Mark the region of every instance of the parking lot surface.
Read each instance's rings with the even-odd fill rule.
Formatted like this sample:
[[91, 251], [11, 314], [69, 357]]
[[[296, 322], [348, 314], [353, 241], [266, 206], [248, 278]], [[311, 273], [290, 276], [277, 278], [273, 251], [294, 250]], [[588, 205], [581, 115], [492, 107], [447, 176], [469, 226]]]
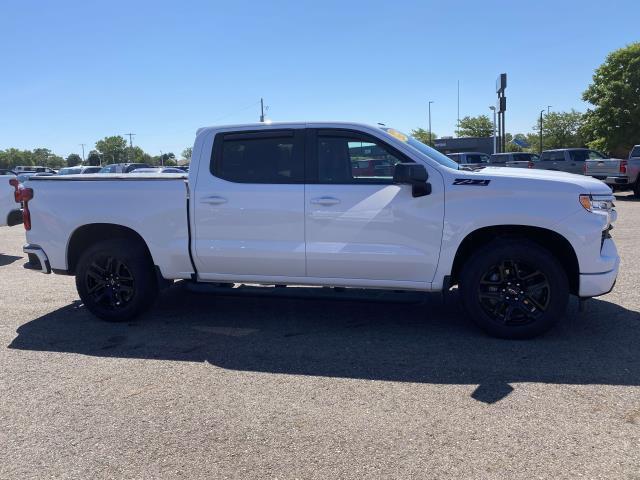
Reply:
[[335, 292], [324, 289], [223, 289], [215, 294], [193, 292], [180, 283], [164, 292], [155, 308], [135, 323], [111, 324], [94, 319], [79, 303], [72, 277], [38, 274], [24, 269], [23, 228], [0, 228], [0, 478], [496, 478], [591, 478], [640, 479], [640, 202], [620, 193], [617, 203], [619, 218], [613, 234], [622, 257], [621, 272], [614, 292], [589, 302], [581, 313], [574, 298], [562, 324], [546, 336], [530, 341], [506, 341], [486, 337], [464, 315], [454, 292], [443, 305], [440, 296], [383, 292]]

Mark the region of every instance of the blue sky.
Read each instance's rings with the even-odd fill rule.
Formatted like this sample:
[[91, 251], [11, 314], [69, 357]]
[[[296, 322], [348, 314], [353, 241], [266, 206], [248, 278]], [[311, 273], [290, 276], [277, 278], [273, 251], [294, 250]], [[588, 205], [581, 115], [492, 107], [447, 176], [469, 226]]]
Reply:
[[46, 147], [62, 155], [80, 151], [80, 142], [91, 148], [103, 136], [136, 132], [133, 142], [152, 154], [171, 151], [177, 154], [192, 143], [195, 131], [199, 126], [258, 121], [260, 96], [269, 106], [268, 116], [274, 120], [348, 120], [386, 123], [402, 130], [427, 126], [427, 101], [432, 99], [432, 130], [440, 136], [454, 133], [456, 119], [456, 82], [460, 81], [460, 116], [490, 113], [487, 107], [495, 101], [495, 78], [501, 71], [509, 74], [507, 132], [529, 132], [541, 108], [552, 105], [552, 110], [586, 109], [580, 98], [595, 69], [610, 51], [640, 39], [638, 32], [639, 1], [586, 2], [582, 1], [493, 2], [359, 1], [264, 1], [260, 2], [66, 1], [0, 0], [0, 149]]

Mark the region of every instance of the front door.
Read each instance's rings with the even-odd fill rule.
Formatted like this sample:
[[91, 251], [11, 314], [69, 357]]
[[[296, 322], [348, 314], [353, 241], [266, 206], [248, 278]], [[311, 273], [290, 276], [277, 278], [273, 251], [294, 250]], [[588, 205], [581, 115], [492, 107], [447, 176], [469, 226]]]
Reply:
[[309, 130], [307, 148], [307, 183], [305, 196], [306, 216], [306, 254], [307, 276], [317, 278], [353, 279], [352, 284], [424, 288], [433, 278], [437, 265], [442, 235], [444, 209], [441, 179], [436, 177], [432, 195], [414, 198], [410, 186], [392, 184], [394, 164], [412, 161], [379, 138], [351, 131], [338, 129]]
[[215, 138], [209, 172], [205, 162], [201, 163], [192, 204], [194, 211], [194, 260], [201, 280], [213, 280], [294, 277], [305, 277], [304, 202], [304, 140], [303, 130], [287, 129], [218, 133]]

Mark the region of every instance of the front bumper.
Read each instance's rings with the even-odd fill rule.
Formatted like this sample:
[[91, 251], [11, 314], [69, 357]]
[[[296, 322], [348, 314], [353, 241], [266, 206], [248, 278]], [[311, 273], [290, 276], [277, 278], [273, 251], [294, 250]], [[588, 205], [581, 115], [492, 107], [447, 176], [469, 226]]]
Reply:
[[23, 252], [27, 254], [29, 259], [29, 263], [25, 264], [25, 268], [31, 269], [43, 273], [49, 274], [52, 272], [49, 260], [45, 252], [40, 246], [32, 244], [27, 244], [23, 246]]
[[614, 287], [618, 274], [620, 261], [615, 244], [611, 238], [607, 238], [602, 241], [601, 255], [601, 259], [612, 268], [603, 272], [597, 273], [581, 273], [579, 277], [579, 297], [586, 298], [603, 295], [609, 293]]

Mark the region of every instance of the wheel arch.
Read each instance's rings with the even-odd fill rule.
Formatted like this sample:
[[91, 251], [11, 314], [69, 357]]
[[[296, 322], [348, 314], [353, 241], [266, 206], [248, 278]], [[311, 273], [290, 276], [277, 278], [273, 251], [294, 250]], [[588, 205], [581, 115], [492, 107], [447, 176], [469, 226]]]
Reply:
[[455, 254], [451, 272], [451, 285], [457, 284], [464, 264], [475, 252], [497, 238], [518, 240], [525, 239], [535, 242], [552, 253], [563, 268], [569, 281], [570, 292], [577, 295], [579, 288], [579, 265], [577, 256], [571, 243], [562, 235], [546, 228], [520, 225], [496, 225], [477, 229], [467, 235], [460, 244]]
[[91, 223], [77, 228], [70, 237], [67, 246], [66, 258], [67, 262], [67, 274], [74, 274], [79, 260], [83, 252], [96, 243], [103, 240], [116, 238], [129, 240], [138, 243], [143, 246], [149, 258], [153, 261], [151, 253], [143, 237], [132, 228], [117, 224], [105, 223]]

